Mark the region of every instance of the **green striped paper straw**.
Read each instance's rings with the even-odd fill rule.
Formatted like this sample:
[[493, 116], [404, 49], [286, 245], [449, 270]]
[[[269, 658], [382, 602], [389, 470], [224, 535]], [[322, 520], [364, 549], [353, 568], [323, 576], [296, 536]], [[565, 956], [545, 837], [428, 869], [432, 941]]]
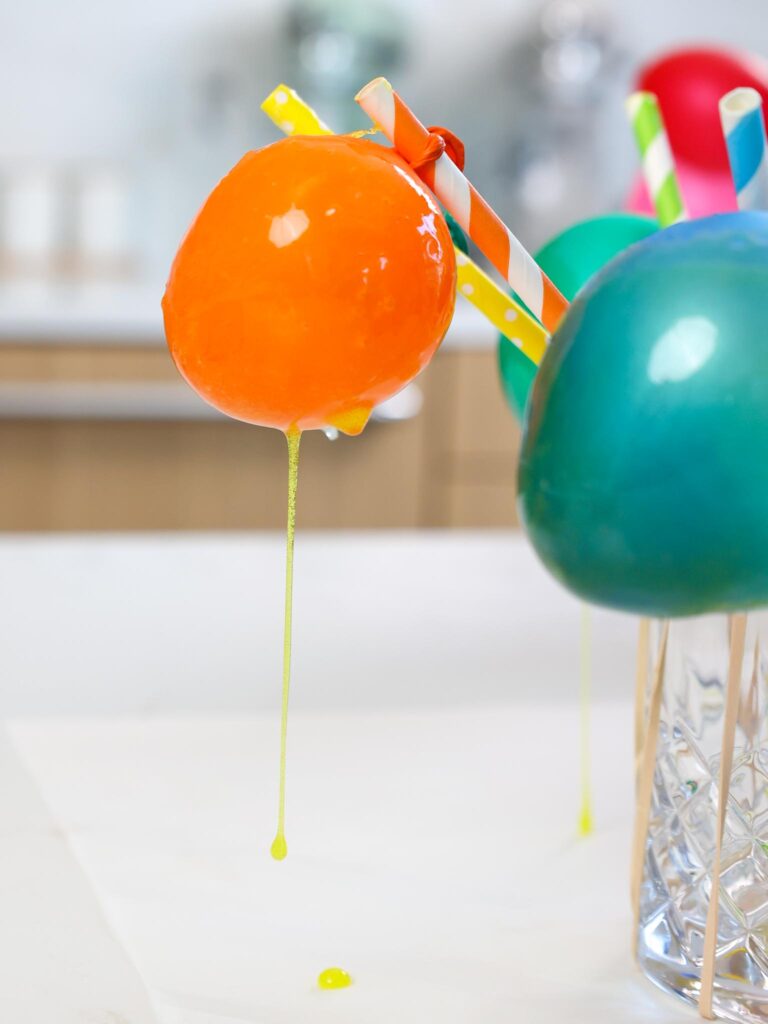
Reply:
[[626, 107], [634, 132], [642, 162], [643, 173], [659, 223], [663, 228], [687, 217], [675, 171], [673, 158], [656, 96], [649, 92], [635, 92], [626, 100]]

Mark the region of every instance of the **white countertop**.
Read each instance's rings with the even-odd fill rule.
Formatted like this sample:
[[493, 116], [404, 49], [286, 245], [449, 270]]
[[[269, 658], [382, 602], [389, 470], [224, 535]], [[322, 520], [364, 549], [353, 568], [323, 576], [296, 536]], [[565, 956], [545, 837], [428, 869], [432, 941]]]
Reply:
[[43, 341], [47, 343], [144, 344], [159, 344], [163, 337], [161, 306], [162, 287], [127, 283], [98, 283], [80, 286], [34, 281], [7, 283], [0, 285], [0, 342]]
[[[0, 535], [0, 619], [4, 633], [0, 651], [0, 714], [264, 710], [278, 707], [281, 650], [284, 538], [280, 533], [65, 535]], [[542, 568], [520, 531], [304, 532], [297, 533], [294, 623], [294, 701], [297, 708], [358, 710], [568, 699], [576, 694], [580, 606]], [[598, 699], [621, 700], [630, 692], [636, 628], [633, 617], [597, 610], [595, 614], [595, 692]]]
[[[94, 891], [77, 890], [93, 928], [82, 944], [65, 920], [49, 919], [49, 946], [67, 948], [69, 958], [46, 960], [12, 938], [19, 921], [33, 921], [41, 905], [20, 897], [0, 919], [4, 968], [22, 980], [37, 972], [52, 992], [62, 972], [71, 982], [55, 1024], [153, 1024], [175, 1024], [506, 1024], [513, 1019], [528, 1024], [671, 1024], [689, 1015], [638, 976], [629, 957], [628, 860], [632, 797], [630, 699], [635, 623], [629, 618], [596, 612], [593, 759], [597, 832], [587, 840], [576, 839], [578, 757], [576, 691], [579, 607], [541, 571], [522, 538], [508, 534], [298, 535], [295, 675], [289, 749], [288, 860], [276, 865], [268, 855], [276, 806], [282, 538], [266, 535], [0, 538], [3, 704], [16, 754], [37, 783], [52, 821]], [[118, 941], [105, 947], [111, 989], [90, 1000], [87, 973], [72, 975], [71, 958], [86, 960], [100, 928]], [[28, 987], [0, 985], [0, 1018], [19, 1024], [51, 1024]], [[4, 865], [10, 887], [32, 841], [2, 803], [4, 835], [13, 834], [19, 860]], [[320, 969], [337, 964], [351, 971], [355, 985], [342, 992], [319, 992], [314, 983]], [[94, 898], [106, 918], [100, 925], [92, 912]]]
[[[28, 283], [0, 284], [0, 346], [6, 342], [44, 342], [48, 344], [130, 344], [143, 345], [164, 344], [160, 302], [164, 285], [120, 284], [59, 285], [33, 281]], [[490, 348], [496, 344], [497, 332], [471, 304], [459, 295], [453, 322], [444, 342], [447, 348]]]
[[[4, 345], [63, 345], [161, 347], [166, 348], [159, 301], [163, 289], [134, 286], [94, 286], [78, 289], [64, 287], [0, 285], [0, 362]], [[32, 419], [181, 420], [224, 420], [223, 415], [204, 402], [180, 379], [172, 381], [29, 381], [12, 379], [0, 382], [0, 419]], [[495, 348], [498, 333], [474, 307], [459, 297], [454, 319], [443, 343], [443, 349], [484, 350]]]

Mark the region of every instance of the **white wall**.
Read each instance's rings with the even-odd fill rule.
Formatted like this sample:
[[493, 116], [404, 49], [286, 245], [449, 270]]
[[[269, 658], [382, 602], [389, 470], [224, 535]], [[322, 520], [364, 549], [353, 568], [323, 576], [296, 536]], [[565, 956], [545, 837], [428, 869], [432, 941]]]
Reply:
[[[133, 214], [133, 244], [146, 277], [159, 287], [180, 236], [206, 192], [244, 150], [272, 141], [275, 132], [258, 111], [258, 102], [277, 81], [290, 75], [282, 36], [287, 0], [37, 0], [7, 1], [0, 15], [0, 190], [4, 171], [41, 162], [79, 171], [101, 161], [116, 165], [128, 176]], [[503, 175], [482, 163], [489, 133], [507, 133], [516, 114], [501, 90], [510, 69], [515, 40], [540, 6], [539, 0], [391, 0], [412, 23], [411, 61], [397, 73], [397, 82], [429, 122], [450, 124], [466, 138], [473, 177], [507, 216], [516, 216]], [[768, 53], [768, 23], [765, 0], [604, 0], [599, 7], [614, 20], [617, 45], [624, 55], [623, 77], [605, 110], [594, 114], [606, 151], [591, 160], [601, 168], [597, 179], [590, 163], [580, 177], [572, 170], [566, 204], [515, 222], [515, 228], [529, 245], [536, 245], [572, 219], [620, 204], [637, 161], [620, 101], [634, 66], [649, 54], [676, 42], [709, 41]], [[207, 133], [199, 130], [207, 72], [223, 67], [234, 69], [240, 97]]]
[[[125, 155], [132, 145], [151, 142], [141, 118], [151, 113], [161, 122], [162, 108], [173, 101], [173, 78], [196, 45], [211, 46], [230, 31], [245, 43], [262, 35], [272, 40], [285, 10], [284, 0], [87, 0], [26, 0], [22, 3], [4, 3], [0, 21], [0, 156], [78, 158], [82, 156]], [[467, 82], [469, 92], [477, 96], [487, 71], [508, 45], [515, 31], [538, 5], [534, 0], [394, 0], [409, 11], [420, 39], [417, 66], [406, 78], [424, 99], [433, 98], [436, 117], [460, 104], [456, 80]], [[768, 10], [765, 0], [737, 0], [729, 5], [718, 0], [613, 0], [602, 5], [615, 19], [625, 45], [640, 57], [673, 42], [700, 40], [750, 48], [768, 53]], [[258, 74], [262, 91], [273, 85], [275, 70], [265, 65]], [[277, 53], [267, 63], [279, 68]]]

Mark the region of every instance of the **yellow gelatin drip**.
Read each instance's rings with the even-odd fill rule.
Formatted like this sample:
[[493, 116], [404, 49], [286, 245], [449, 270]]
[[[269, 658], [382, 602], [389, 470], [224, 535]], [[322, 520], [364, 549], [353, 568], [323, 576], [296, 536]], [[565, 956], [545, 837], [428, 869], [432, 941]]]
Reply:
[[287, 843], [284, 834], [281, 833], [276, 836], [271, 845], [270, 851], [272, 858], [279, 861], [284, 859], [287, 855]]
[[590, 715], [592, 666], [591, 668], [592, 642], [591, 615], [589, 606], [582, 603], [581, 616], [580, 672], [580, 719], [581, 803], [578, 822], [578, 831], [581, 836], [589, 836], [594, 831], [590, 769]]
[[346, 434], [353, 436], [360, 434], [364, 428], [371, 414], [372, 409], [370, 405], [362, 405], [330, 417], [329, 416], [328, 425], [336, 428]]
[[292, 428], [286, 433], [289, 461], [287, 530], [286, 537], [286, 561], [282, 697], [280, 744], [279, 793], [278, 823], [276, 835], [271, 847], [271, 855], [276, 860], [283, 860], [287, 855], [288, 850], [285, 835], [286, 752], [291, 660], [292, 612], [293, 568], [299, 452], [301, 433], [298, 429]]
[[318, 986], [322, 989], [340, 989], [348, 987], [352, 984], [352, 980], [349, 974], [341, 968], [337, 967], [331, 967], [322, 971], [318, 977]]

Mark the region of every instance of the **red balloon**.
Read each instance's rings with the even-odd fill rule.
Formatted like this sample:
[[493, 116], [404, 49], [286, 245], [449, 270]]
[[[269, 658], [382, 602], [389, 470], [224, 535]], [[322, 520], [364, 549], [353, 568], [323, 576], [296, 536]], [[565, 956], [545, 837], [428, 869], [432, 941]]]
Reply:
[[768, 64], [751, 55], [712, 48], [690, 48], [669, 52], [641, 69], [637, 81], [637, 88], [655, 93], [658, 97], [673, 152], [676, 157], [702, 169], [730, 172], [719, 116], [718, 103], [723, 95], [735, 88], [745, 86], [754, 88], [762, 95], [764, 103], [768, 107]]

